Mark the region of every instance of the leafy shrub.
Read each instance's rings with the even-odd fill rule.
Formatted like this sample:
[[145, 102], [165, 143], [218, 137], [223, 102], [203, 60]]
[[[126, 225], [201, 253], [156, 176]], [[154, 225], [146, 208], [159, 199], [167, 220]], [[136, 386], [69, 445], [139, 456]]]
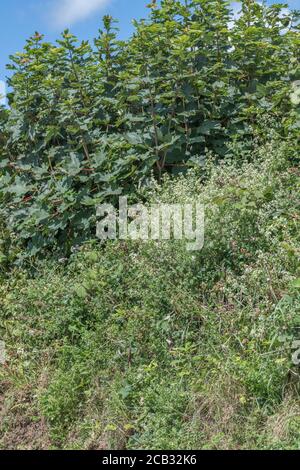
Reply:
[[131, 194], [134, 188], [143, 184], [153, 169], [160, 180], [164, 171], [176, 173], [192, 165], [203, 165], [209, 151], [214, 152], [218, 161], [228, 154], [228, 144], [233, 141], [242, 142], [244, 151], [251, 155], [254, 138], [266, 142], [264, 120], [267, 115], [272, 119], [273, 126], [284, 139], [299, 133], [299, 122], [297, 85], [299, 77], [299, 13], [288, 13], [279, 5], [266, 6], [244, 0], [241, 6], [241, 16], [231, 24], [232, 16], [228, 0], [190, 0], [183, 5], [179, 0], [162, 0], [161, 6], [151, 5], [149, 20], [136, 22], [134, 36], [126, 42], [119, 42], [112, 18], [105, 16], [103, 29], [92, 45], [85, 41], [79, 43], [69, 31], [65, 31], [55, 45], [45, 42], [38, 32], [27, 41], [24, 51], [11, 57], [12, 78], [8, 81], [13, 91], [9, 94], [10, 110], [0, 116], [0, 214], [21, 249], [25, 247], [29, 256], [57, 250], [69, 255], [73, 247], [95, 236], [95, 206], [106, 200], [113, 202], [120, 193]]

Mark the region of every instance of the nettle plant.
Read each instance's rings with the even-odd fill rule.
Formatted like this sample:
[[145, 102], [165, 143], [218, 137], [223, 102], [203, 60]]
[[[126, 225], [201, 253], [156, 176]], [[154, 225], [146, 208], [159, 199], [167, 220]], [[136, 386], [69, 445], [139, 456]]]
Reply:
[[164, 172], [178, 173], [193, 165], [203, 165], [207, 154], [212, 151], [219, 160], [226, 155], [229, 141], [239, 140], [250, 148], [253, 137], [265, 139], [261, 121], [269, 114], [284, 139], [299, 128], [298, 110], [290, 96], [295, 82], [300, 79], [299, 60], [299, 13], [286, 10], [286, 5], [265, 6], [250, 0], [243, 0], [238, 18], [233, 18], [229, 0], [163, 0], [159, 6], [153, 1], [148, 19], [135, 22], [135, 32], [128, 41], [119, 41], [114, 20], [108, 16], [104, 17], [103, 26], [93, 44], [86, 41], [80, 42], [67, 29], [55, 44], [49, 44], [39, 32], [28, 40], [23, 52], [11, 56], [9, 68], [13, 73], [10, 79], [9, 109], [0, 113], [0, 203], [1, 217], [12, 236], [30, 257], [48, 249], [69, 253], [73, 246], [96, 235], [95, 207], [106, 200], [113, 202], [121, 193], [133, 194], [135, 187], [143, 183], [153, 170], [159, 180]]

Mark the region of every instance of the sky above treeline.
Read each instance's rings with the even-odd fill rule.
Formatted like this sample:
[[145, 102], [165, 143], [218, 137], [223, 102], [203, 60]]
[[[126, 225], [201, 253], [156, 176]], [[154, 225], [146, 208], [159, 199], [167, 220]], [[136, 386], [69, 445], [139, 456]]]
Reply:
[[[124, 39], [130, 36], [133, 30], [132, 19], [146, 18], [149, 10], [145, 7], [151, 0], [2, 0], [0, 7], [1, 26], [0, 31], [1, 48], [0, 63], [0, 82], [5, 80], [8, 73], [5, 66], [9, 61], [9, 56], [23, 49], [26, 39], [36, 31], [43, 33], [48, 41], [55, 41], [65, 28], [70, 28], [75, 35], [82, 39], [91, 39], [95, 37], [101, 24], [101, 19], [104, 14], [109, 14], [119, 20], [120, 38]], [[300, 9], [300, 0], [288, 0], [290, 8]], [[233, 9], [238, 10], [238, 3], [233, 1]], [[3, 84], [0, 83], [0, 95], [3, 90]], [[272, 0], [268, 0], [268, 3], [280, 3]]]

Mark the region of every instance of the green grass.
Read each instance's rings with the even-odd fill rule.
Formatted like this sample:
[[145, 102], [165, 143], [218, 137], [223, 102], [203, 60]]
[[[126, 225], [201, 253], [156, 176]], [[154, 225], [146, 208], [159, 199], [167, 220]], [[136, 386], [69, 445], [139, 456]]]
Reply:
[[300, 449], [299, 369], [292, 364], [291, 342], [297, 338], [300, 319], [300, 291], [294, 281], [300, 277], [299, 262], [299, 169], [291, 163], [288, 145], [275, 143], [258, 150], [254, 164], [240, 161], [238, 169], [231, 161], [210, 169], [205, 184], [201, 174], [191, 174], [174, 179], [167, 178], [162, 186], [150, 185], [141, 196], [149, 201], [187, 201], [196, 197], [204, 202], [206, 209], [206, 241], [202, 252], [187, 252], [184, 242], [111, 242], [102, 247], [91, 243], [72, 256], [68, 264], [55, 261], [36, 262], [26, 269], [16, 268], [10, 273], [3, 271], [0, 292], [0, 334], [7, 346], [7, 362], [0, 370], [0, 448], [128, 449]]

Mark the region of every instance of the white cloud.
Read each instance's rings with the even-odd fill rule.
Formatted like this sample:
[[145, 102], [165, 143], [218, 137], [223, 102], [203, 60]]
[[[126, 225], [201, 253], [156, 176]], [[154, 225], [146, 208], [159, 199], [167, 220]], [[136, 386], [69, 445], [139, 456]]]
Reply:
[[[232, 20], [228, 24], [229, 29], [233, 29], [236, 20], [240, 18], [242, 14], [242, 5], [240, 0], [232, 2], [230, 6], [232, 11], [233, 16]], [[291, 10], [288, 8], [282, 8], [281, 12], [279, 15], [280, 18], [284, 18], [291, 15]], [[259, 0], [257, 0], [256, 3], [262, 6], [263, 2]], [[282, 34], [286, 33], [288, 30], [288, 28], [282, 30]]]
[[[291, 16], [291, 10], [288, 8], [283, 8], [280, 14], [280, 18], [283, 18]], [[281, 31], [281, 34], [285, 34], [289, 31], [289, 27], [286, 28]]]
[[6, 85], [4, 81], [0, 80], [0, 105], [5, 105], [6, 103]]
[[88, 18], [99, 11], [104, 7], [109, 4], [111, 0], [57, 0], [51, 10], [51, 18], [55, 26], [63, 28], [64, 27], [68, 27], [75, 23], [83, 20]]
[[230, 7], [232, 11], [233, 15], [233, 19], [228, 24], [229, 29], [231, 29], [234, 27], [235, 21], [236, 20], [241, 16], [241, 12], [242, 6], [240, 2], [238, 1], [236, 1], [231, 3]]

